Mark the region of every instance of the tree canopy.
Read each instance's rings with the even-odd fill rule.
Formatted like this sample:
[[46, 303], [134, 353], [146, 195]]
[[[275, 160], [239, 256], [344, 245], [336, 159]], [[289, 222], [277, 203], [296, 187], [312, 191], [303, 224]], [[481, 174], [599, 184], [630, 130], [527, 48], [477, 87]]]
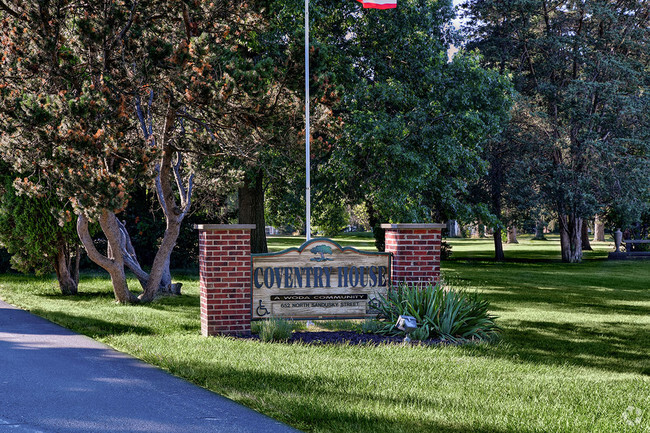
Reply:
[[649, 83], [650, 35], [648, 4], [634, 0], [612, 1], [545, 1], [518, 0], [507, 2], [488, 0], [467, 0], [465, 4], [467, 23], [468, 46], [481, 50], [485, 65], [512, 75], [515, 88], [527, 99], [528, 107], [527, 137], [535, 152], [526, 155], [533, 181], [543, 200], [554, 209], [559, 220], [563, 260], [572, 262], [582, 260], [581, 235], [583, 219], [601, 212], [608, 206], [619, 206], [631, 200], [648, 201], [648, 146], [650, 136]]
[[[476, 53], [462, 53], [449, 62], [447, 51], [454, 36], [450, 28], [453, 11], [451, 0], [441, 2], [406, 0], [395, 9], [383, 11], [364, 9], [356, 2], [311, 2], [313, 48], [310, 61], [322, 72], [311, 77], [313, 86], [329, 85], [318, 97], [333, 109], [327, 128], [317, 129], [313, 136], [317, 147], [312, 152], [314, 217], [316, 224], [325, 227], [340, 227], [342, 206], [363, 203], [368, 207], [372, 226], [381, 221], [430, 221], [470, 212], [470, 203], [466, 198], [468, 182], [482, 174], [486, 166], [481, 156], [484, 140], [499, 131], [507, 116], [510, 100], [508, 79], [481, 67]], [[290, 215], [302, 215], [301, 202], [295, 198], [295, 191], [305, 180], [297, 173], [291, 182], [271, 186], [271, 202], [282, 216], [279, 221], [291, 221]]]
[[[0, 37], [6, 50], [1, 59], [0, 86], [0, 153], [18, 171], [29, 174], [15, 183], [16, 187], [30, 194], [54, 194], [71, 203], [79, 218], [78, 230], [91, 259], [110, 272], [119, 302], [137, 302], [125, 283], [124, 265], [134, 271], [145, 287], [139, 300], [152, 300], [168, 268], [169, 256], [177, 238], [180, 223], [189, 210], [195, 171], [224, 183], [239, 177], [241, 162], [254, 159], [258, 149], [279, 136], [279, 131], [291, 124], [297, 100], [284, 84], [287, 67], [269, 41], [280, 47], [269, 30], [265, 3], [164, 2], [126, 2], [109, 0], [91, 3], [60, 0], [37, 5], [25, 2], [2, 3]], [[130, 192], [137, 183], [153, 185], [167, 220], [167, 228], [150, 274], [144, 272], [134, 256], [123, 224], [115, 217], [127, 206]], [[86, 228], [91, 219], [98, 219], [110, 246], [105, 255], [95, 249]]]

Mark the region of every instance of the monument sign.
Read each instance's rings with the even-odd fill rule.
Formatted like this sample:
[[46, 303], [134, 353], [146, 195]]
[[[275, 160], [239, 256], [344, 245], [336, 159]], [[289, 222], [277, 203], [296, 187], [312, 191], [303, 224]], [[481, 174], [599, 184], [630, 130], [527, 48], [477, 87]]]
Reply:
[[264, 254], [252, 254], [252, 271], [251, 275], [252, 297], [252, 320], [274, 317], [305, 319], [338, 318], [360, 318], [372, 316], [378, 312], [373, 307], [378, 304], [379, 294], [386, 295], [390, 280], [391, 254], [361, 251], [351, 247], [342, 247], [332, 240], [326, 239], [312, 239], [298, 248], [291, 248], [281, 252]]

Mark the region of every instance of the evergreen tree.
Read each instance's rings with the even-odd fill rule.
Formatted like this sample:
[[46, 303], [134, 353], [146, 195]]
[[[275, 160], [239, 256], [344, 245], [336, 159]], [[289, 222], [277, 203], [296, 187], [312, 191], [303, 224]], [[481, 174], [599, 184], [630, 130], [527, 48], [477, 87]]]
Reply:
[[70, 208], [66, 209], [53, 197], [33, 197], [17, 192], [13, 185], [14, 176], [6, 165], [0, 163], [0, 168], [2, 172], [0, 190], [0, 245], [4, 246], [11, 255], [11, 264], [16, 270], [27, 273], [33, 272], [39, 275], [55, 271], [61, 292], [65, 295], [76, 294], [78, 289], [80, 246]]
[[[18, 185], [31, 195], [54, 195], [71, 202], [78, 217], [78, 231], [90, 258], [110, 273], [118, 302], [148, 302], [171, 283], [169, 272], [170, 255], [179, 235], [181, 222], [189, 212], [196, 171], [206, 183], [217, 181], [219, 189], [242, 176], [243, 167], [266, 145], [295, 118], [296, 99], [284, 84], [287, 67], [273, 49], [274, 34], [269, 32], [266, 2], [187, 2], [153, 1], [144, 2], [55, 0], [36, 3], [17, 1], [0, 3], [0, 36], [5, 50], [0, 60], [0, 153], [18, 172], [30, 173]], [[156, 194], [167, 223], [149, 274], [141, 268], [124, 225], [116, 216], [125, 209], [136, 184], [147, 184]], [[96, 250], [87, 228], [90, 220], [98, 220], [110, 247], [105, 255]], [[126, 284], [125, 266], [135, 273], [145, 290], [137, 297]]]
[[649, 5], [635, 0], [610, 1], [606, 0], [582, 1], [515, 0], [506, 2], [494, 0], [467, 0], [465, 4], [467, 22], [468, 47], [480, 49], [486, 65], [512, 75], [516, 89], [524, 95], [531, 104], [528, 113], [535, 151], [525, 159], [537, 188], [545, 203], [555, 209], [561, 236], [562, 260], [577, 263], [582, 257], [582, 227], [584, 218], [591, 218], [605, 207], [636, 200], [647, 201], [648, 191], [650, 124], [649, 63], [650, 45]]

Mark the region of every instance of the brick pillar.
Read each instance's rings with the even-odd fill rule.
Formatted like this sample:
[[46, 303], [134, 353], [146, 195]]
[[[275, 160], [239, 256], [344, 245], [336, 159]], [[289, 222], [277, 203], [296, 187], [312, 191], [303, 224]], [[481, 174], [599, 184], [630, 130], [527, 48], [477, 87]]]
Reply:
[[251, 265], [250, 232], [256, 226], [249, 224], [226, 225], [218, 224], [194, 225], [199, 231], [200, 308], [201, 326], [201, 332], [203, 336], [224, 335], [249, 335], [251, 328]]
[[385, 251], [393, 254], [391, 273], [391, 281], [393, 285], [404, 283], [409, 284], [417, 284], [440, 281], [440, 263], [441, 231], [445, 224], [382, 224], [381, 226], [385, 231]]

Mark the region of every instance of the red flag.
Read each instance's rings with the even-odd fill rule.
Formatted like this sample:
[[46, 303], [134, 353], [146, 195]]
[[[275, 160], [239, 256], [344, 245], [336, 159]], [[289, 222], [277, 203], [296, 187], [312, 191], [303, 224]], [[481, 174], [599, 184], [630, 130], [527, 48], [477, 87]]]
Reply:
[[396, 8], [397, 0], [357, 0], [362, 3], [364, 8], [387, 9]]

